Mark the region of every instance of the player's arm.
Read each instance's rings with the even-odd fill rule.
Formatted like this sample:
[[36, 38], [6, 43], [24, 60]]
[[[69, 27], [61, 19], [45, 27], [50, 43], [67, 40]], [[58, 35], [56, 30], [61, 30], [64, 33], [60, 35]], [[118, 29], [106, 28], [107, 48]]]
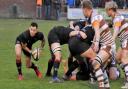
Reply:
[[96, 53], [99, 49], [99, 45], [100, 35], [100, 28], [99, 30], [100, 26], [100, 21], [96, 20], [92, 23], [92, 25], [95, 31], [95, 39], [93, 40], [94, 42], [94, 47], [93, 48]]
[[69, 27], [72, 29], [74, 29], [74, 21], [70, 21], [69, 23]]
[[45, 44], [45, 39], [41, 40], [41, 48], [43, 48]]
[[87, 36], [84, 32], [80, 31], [71, 31], [69, 35], [70, 37], [75, 36], [82, 37], [84, 40]]
[[93, 22], [92, 25], [95, 31], [95, 42], [99, 42], [100, 38], [100, 28], [99, 30], [100, 26], [100, 21], [97, 20]]
[[75, 22], [74, 21], [70, 21], [69, 26], [70, 28], [76, 30], [76, 31], [79, 30], [80, 30], [80, 29], [79, 25]]
[[121, 24], [121, 21], [116, 21], [114, 24], [113, 29], [114, 27], [113, 37], [114, 42], [115, 41], [117, 36], [118, 35]]
[[79, 21], [73, 22], [75, 21], [70, 21], [69, 25], [71, 29], [78, 30], [82, 29], [84, 26], [85, 28], [86, 22], [85, 20], [81, 20], [83, 21]]
[[22, 49], [23, 49], [29, 53], [32, 53], [31, 48], [30, 50], [27, 46], [27, 37], [26, 36], [22, 36], [21, 39], [21, 43]]
[[21, 42], [21, 45], [23, 49], [31, 54], [33, 52], [27, 47], [27, 43], [25, 43]]
[[40, 48], [43, 48], [45, 44], [45, 38], [42, 32], [41, 34], [40, 32], [39, 39], [41, 42]]

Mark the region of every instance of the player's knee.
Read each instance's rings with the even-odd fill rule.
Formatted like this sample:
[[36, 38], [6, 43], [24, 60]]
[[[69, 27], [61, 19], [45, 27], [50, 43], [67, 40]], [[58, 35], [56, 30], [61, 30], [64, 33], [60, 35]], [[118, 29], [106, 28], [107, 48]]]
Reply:
[[21, 60], [21, 55], [16, 55], [16, 60]]
[[32, 64], [29, 62], [26, 63], [26, 68], [30, 68]]
[[61, 61], [61, 53], [59, 52], [54, 54], [55, 56], [55, 61], [58, 60], [56, 61]]
[[30, 64], [26, 64], [26, 68], [30, 68], [32, 66]]
[[102, 61], [101, 57], [97, 56], [92, 62], [92, 65], [94, 69], [96, 69], [100, 68], [101, 64], [102, 66]]
[[62, 52], [61, 51], [61, 48], [59, 43], [57, 44], [52, 45], [52, 50], [53, 54], [58, 53]]
[[100, 66], [100, 65], [95, 59], [92, 63], [92, 65], [94, 69], [98, 69]]
[[128, 63], [128, 62], [127, 58], [122, 58], [121, 61], [121, 63], [126, 64]]
[[61, 59], [55, 59], [55, 62], [60, 63], [61, 61]]

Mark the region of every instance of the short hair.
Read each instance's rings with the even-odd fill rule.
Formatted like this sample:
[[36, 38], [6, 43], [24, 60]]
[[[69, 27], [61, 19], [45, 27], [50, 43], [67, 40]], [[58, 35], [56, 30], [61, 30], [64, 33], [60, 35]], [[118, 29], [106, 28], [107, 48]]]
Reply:
[[82, 3], [82, 8], [86, 8], [91, 9], [93, 8], [93, 4], [92, 3], [90, 0], [83, 0]]
[[115, 12], [116, 12], [118, 7], [117, 3], [113, 1], [108, 1], [110, 2], [106, 2], [105, 5], [105, 9], [111, 9]]
[[36, 22], [32, 22], [31, 25], [33, 27], [34, 27], [38, 28], [38, 24]]

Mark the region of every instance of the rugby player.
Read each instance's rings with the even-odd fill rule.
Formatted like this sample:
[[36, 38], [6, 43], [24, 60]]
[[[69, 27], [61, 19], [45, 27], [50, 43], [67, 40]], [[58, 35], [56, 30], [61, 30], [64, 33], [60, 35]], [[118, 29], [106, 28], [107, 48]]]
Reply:
[[[72, 57], [72, 62], [70, 65], [69, 64], [67, 69], [67, 64], [66, 60], [63, 60], [64, 66], [64, 71], [65, 73], [63, 77], [64, 80], [89, 80], [90, 79], [90, 75], [91, 69], [90, 71], [91, 68], [89, 64], [89, 60], [84, 59], [83, 57], [79, 56], [80, 57], [76, 57], [78, 58], [76, 59]], [[71, 61], [71, 57], [70, 59], [67, 61]]]
[[[88, 49], [89, 47], [89, 45], [84, 43], [86, 45], [81, 45], [83, 44], [78, 41], [79, 40], [74, 39], [74, 44], [72, 39], [72, 41], [70, 41], [69, 49], [70, 48], [71, 53], [75, 54], [76, 55], [81, 55], [83, 57], [94, 58], [96, 58], [92, 60], [92, 64], [95, 71], [95, 75], [97, 79], [98, 83], [98, 85], [99, 89], [105, 89], [103, 88], [110, 89], [110, 87], [108, 77], [106, 73], [107, 72], [103, 72], [102, 67], [105, 64], [107, 64], [108, 60], [111, 56], [111, 49], [112, 47], [110, 46], [114, 45], [114, 40], [113, 42], [112, 36], [107, 24], [106, 24], [105, 20], [104, 20], [102, 15], [100, 15], [93, 10], [93, 6], [91, 1], [89, 0], [83, 0], [82, 3], [82, 7], [83, 13], [88, 20], [88, 24], [92, 25], [93, 29], [94, 27], [95, 33], [95, 37], [93, 41], [93, 47], [92, 45], [93, 50], [92, 49]], [[97, 56], [93, 55], [92, 54], [94, 49], [95, 52], [98, 52]], [[88, 38], [91, 35], [87, 35]], [[76, 50], [75, 50], [76, 48], [80, 48]], [[100, 49], [99, 47], [100, 44]]]
[[22, 33], [16, 38], [15, 47], [16, 60], [16, 64], [18, 72], [18, 79], [21, 80], [23, 79], [22, 68], [22, 64], [21, 60], [22, 50], [26, 58], [26, 67], [29, 68], [34, 69], [35, 72], [38, 78], [41, 78], [42, 77], [42, 73], [40, 72], [38, 68], [31, 60], [31, 56], [33, 55], [32, 52], [32, 45], [39, 40], [41, 41], [41, 46], [43, 49], [45, 42], [45, 41], [43, 33], [38, 31], [38, 24], [34, 22], [32, 22], [29, 28], [27, 29], [29, 30], [27, 30]]
[[112, 17], [113, 29], [114, 29], [113, 36], [114, 42], [118, 36], [119, 37], [120, 43], [121, 45], [117, 52], [116, 58], [118, 61], [119, 62], [123, 65], [123, 70], [124, 68], [126, 78], [125, 78], [126, 80], [125, 85], [120, 88], [126, 89], [127, 87], [128, 89], [128, 24], [125, 20], [125, 17], [118, 13], [117, 8], [118, 10], [118, 7], [116, 3], [117, 2], [111, 1], [109, 3], [108, 1], [105, 5], [106, 12], [110, 18], [111, 17]]
[[58, 71], [61, 60], [61, 45], [66, 44], [67, 44], [70, 37], [73, 36], [78, 35], [83, 39], [87, 38], [86, 37], [86, 34], [84, 32], [80, 31], [75, 31], [72, 29], [68, 27], [60, 26], [56, 26], [58, 27], [53, 27], [53, 29], [49, 32], [48, 36], [48, 40], [51, 53], [52, 60], [51, 58], [48, 63], [48, 67], [46, 75], [51, 75], [51, 69], [53, 65], [53, 76], [52, 81], [49, 82], [51, 83], [58, 83], [62, 82], [58, 77]]
[[[118, 69], [116, 63], [117, 65], [117, 63], [115, 59], [115, 55], [116, 51], [115, 45], [112, 45], [112, 56], [109, 63], [108, 64], [106, 69], [105, 67], [105, 71], [107, 68], [107, 73], [109, 76], [108, 75], [109, 79], [113, 80], [117, 80], [120, 76], [120, 72], [119, 67]], [[70, 21], [70, 27], [76, 30], [81, 29], [82, 29], [83, 26], [88, 25], [88, 27], [90, 26], [91, 27], [90, 24], [89, 26], [85, 18], [84, 20], [83, 20], [77, 21], [76, 22], [72, 21]], [[67, 59], [69, 59], [68, 62], [68, 66], [71, 65], [72, 62], [72, 57], [74, 56], [71, 56]], [[87, 28], [89, 29], [87, 30], [91, 29], [92, 28]], [[75, 26], [76, 26], [76, 27], [75, 28]], [[71, 61], [71, 64], [70, 62]], [[71, 60], [70, 60], [70, 59], [71, 59]]]

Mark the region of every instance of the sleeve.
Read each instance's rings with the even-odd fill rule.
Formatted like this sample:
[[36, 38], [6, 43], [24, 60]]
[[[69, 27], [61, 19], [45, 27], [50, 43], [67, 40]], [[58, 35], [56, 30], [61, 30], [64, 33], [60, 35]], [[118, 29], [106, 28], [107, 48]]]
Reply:
[[24, 32], [23, 34], [22, 34], [20, 39], [21, 43], [26, 44], [27, 42], [27, 38]]
[[97, 15], [93, 17], [92, 18], [91, 22], [93, 27], [96, 28], [98, 28], [100, 24], [100, 21], [103, 20], [103, 16], [101, 15]]
[[39, 32], [38, 37], [39, 40], [44, 41], [45, 40], [44, 36], [42, 32]]
[[121, 25], [122, 19], [118, 17], [116, 17], [113, 22], [113, 27], [115, 28], [119, 28]]
[[82, 20], [78, 21], [73, 24], [75, 26], [73, 27], [78, 26], [79, 26], [80, 29], [83, 29], [81, 28], [85, 27], [86, 21], [82, 21], [84, 20], [80, 21]]

